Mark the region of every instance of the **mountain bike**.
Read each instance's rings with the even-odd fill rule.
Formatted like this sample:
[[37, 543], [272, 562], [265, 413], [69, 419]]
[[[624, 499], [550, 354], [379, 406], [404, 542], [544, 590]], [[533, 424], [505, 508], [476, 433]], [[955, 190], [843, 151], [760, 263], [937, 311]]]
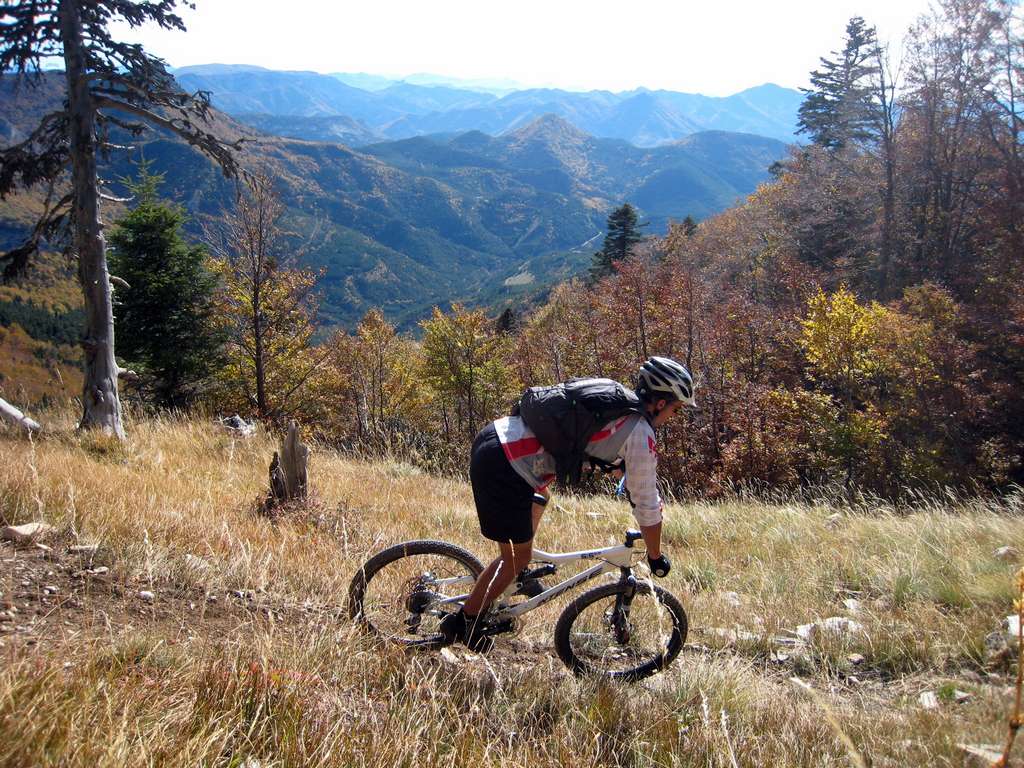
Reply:
[[[659, 672], [671, 663], [683, 647], [688, 629], [687, 615], [679, 599], [666, 590], [632, 573], [643, 554], [633, 544], [642, 538], [639, 531], [627, 530], [622, 545], [567, 553], [550, 553], [535, 549], [530, 566], [522, 571], [481, 620], [480, 635], [494, 636], [518, 630], [523, 615], [588, 581], [617, 572], [618, 577], [578, 595], [561, 613], [554, 627], [555, 648], [562, 661], [576, 674], [595, 674], [621, 680], [638, 680]], [[394, 545], [373, 556], [356, 572], [349, 589], [349, 615], [367, 630], [405, 646], [438, 650], [447, 643], [437, 627], [445, 616], [459, 609], [485, 566], [470, 552], [453, 544], [432, 540], [417, 540]], [[594, 564], [548, 588], [540, 580], [557, 575], [560, 567], [579, 562]]]

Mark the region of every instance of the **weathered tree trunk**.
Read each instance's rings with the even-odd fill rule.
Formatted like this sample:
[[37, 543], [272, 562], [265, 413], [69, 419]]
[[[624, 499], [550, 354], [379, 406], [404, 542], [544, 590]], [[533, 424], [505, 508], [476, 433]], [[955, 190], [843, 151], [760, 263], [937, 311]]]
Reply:
[[270, 491], [265, 504], [265, 510], [269, 511], [282, 504], [292, 501], [302, 501], [306, 499], [308, 490], [307, 469], [309, 450], [307, 446], [301, 442], [298, 427], [295, 421], [290, 421], [287, 435], [282, 443], [280, 452], [275, 452], [269, 469]]
[[2, 399], [0, 399], [0, 416], [22, 427], [29, 432], [36, 432], [41, 430], [41, 426], [32, 419], [28, 417], [20, 410]]
[[69, 128], [70, 154], [72, 161], [74, 242], [78, 260], [78, 274], [84, 297], [86, 326], [83, 344], [85, 363], [81, 428], [98, 428], [119, 438], [125, 438], [118, 392], [118, 369], [114, 356], [114, 332], [112, 298], [105, 252], [105, 243], [100, 222], [94, 127], [95, 110], [89, 88], [78, 0], [63, 0], [60, 5], [60, 22], [64, 48], [70, 118]]

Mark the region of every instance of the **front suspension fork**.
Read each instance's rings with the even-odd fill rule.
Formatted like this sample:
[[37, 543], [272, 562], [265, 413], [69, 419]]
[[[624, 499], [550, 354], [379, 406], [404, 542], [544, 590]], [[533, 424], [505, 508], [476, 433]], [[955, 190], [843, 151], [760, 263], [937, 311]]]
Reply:
[[631, 605], [636, 592], [637, 581], [629, 568], [621, 568], [621, 582], [627, 587], [617, 595], [612, 615], [612, 627], [614, 636], [618, 644], [625, 645], [630, 642], [630, 626], [629, 617]]

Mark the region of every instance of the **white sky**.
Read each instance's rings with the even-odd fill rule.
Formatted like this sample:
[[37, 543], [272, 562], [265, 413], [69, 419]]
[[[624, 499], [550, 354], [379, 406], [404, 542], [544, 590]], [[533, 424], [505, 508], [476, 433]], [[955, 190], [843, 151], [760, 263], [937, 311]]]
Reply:
[[639, 86], [724, 96], [768, 81], [789, 87], [805, 86], [820, 57], [839, 47], [847, 20], [857, 14], [878, 28], [880, 39], [897, 47], [908, 26], [928, 8], [928, 0], [710, 0], [503, 0], [372, 0], [357, 3], [335, 0], [196, 0], [196, 11], [182, 10], [188, 33], [145, 29], [118, 33], [121, 39], [140, 42], [174, 66], [211, 63], [252, 64], [274, 69], [311, 70], [321, 72], [365, 72], [395, 76], [424, 72], [466, 78], [508, 78], [528, 87], [553, 86], [574, 89], [626, 90]]

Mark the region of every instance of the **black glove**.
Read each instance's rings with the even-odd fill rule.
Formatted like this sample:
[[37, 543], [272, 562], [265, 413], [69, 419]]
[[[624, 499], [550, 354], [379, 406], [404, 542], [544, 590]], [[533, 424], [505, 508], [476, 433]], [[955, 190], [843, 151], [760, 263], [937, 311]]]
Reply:
[[667, 576], [671, 569], [671, 562], [665, 554], [661, 554], [658, 558], [647, 558], [648, 564], [653, 575], [659, 578]]

